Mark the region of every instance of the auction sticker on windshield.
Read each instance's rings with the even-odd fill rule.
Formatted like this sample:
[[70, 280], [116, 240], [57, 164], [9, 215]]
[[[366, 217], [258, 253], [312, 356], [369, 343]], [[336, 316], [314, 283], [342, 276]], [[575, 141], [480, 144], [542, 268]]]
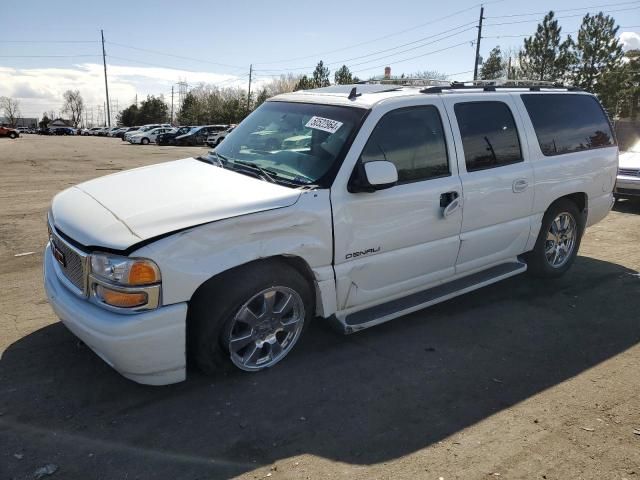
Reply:
[[312, 116], [305, 126], [309, 128], [320, 130], [330, 133], [334, 133], [344, 124], [338, 121], [316, 116]]

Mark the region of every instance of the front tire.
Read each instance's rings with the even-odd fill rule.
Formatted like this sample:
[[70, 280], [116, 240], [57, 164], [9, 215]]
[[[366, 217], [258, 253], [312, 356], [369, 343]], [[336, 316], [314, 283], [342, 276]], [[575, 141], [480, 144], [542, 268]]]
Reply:
[[560, 199], [551, 206], [544, 215], [541, 227], [534, 249], [526, 255], [529, 273], [535, 276], [543, 278], [556, 278], [562, 276], [571, 266], [575, 260], [579, 247], [584, 229], [584, 219], [576, 204], [568, 199]]
[[147, 138], [142, 138], [141, 140], [141, 144], [144, 145], [148, 145], [149, 143], [149, 139]]
[[249, 264], [222, 275], [220, 279], [213, 279], [201, 287], [191, 302], [188, 321], [190, 357], [203, 372], [210, 374], [232, 365], [241, 370], [255, 372], [271, 367], [285, 358], [297, 342], [313, 316], [313, 294], [308, 282], [298, 271], [284, 262], [275, 261]]
[[11, 132], [10, 134], [9, 132], [9, 136], [12, 140], [13, 139], [17, 138], [17, 136], [15, 132]]

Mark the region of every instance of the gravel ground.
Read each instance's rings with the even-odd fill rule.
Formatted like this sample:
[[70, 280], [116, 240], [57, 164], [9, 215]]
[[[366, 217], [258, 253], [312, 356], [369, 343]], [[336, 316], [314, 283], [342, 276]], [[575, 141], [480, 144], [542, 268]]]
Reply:
[[640, 429], [640, 383], [640, 205], [621, 201], [607, 219], [587, 231], [575, 267], [560, 280], [540, 282], [523, 275], [355, 335], [342, 337], [317, 321], [287, 361], [270, 371], [257, 374], [235, 373], [208, 378], [193, 371], [186, 383], [164, 387], [144, 387], [123, 379], [71, 335], [58, 321], [46, 302], [41, 279], [42, 251], [46, 241], [45, 215], [52, 196], [69, 185], [114, 171], [200, 154], [204, 149], [129, 145], [109, 138], [27, 136], [16, 140], [0, 139], [0, 349], [0, 478], [32, 479], [37, 469], [51, 464], [58, 468], [51, 479], [212, 479], [232, 477], [290, 479], [350, 478], [361, 479], [640, 479]]

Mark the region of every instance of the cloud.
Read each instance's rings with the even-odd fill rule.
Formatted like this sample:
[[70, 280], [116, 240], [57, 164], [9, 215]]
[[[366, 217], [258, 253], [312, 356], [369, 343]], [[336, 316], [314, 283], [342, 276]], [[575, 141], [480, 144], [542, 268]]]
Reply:
[[624, 32], [620, 34], [619, 38], [624, 50], [626, 51], [634, 49], [640, 49], [640, 33], [634, 32]]
[[[62, 105], [62, 95], [67, 89], [79, 90], [89, 108], [102, 106], [105, 98], [103, 65], [95, 63], [76, 64], [71, 68], [22, 68], [0, 67], [0, 96], [16, 97], [20, 102], [23, 115], [28, 116], [38, 115], [45, 111], [59, 111]], [[132, 103], [136, 95], [140, 98], [144, 98], [148, 95], [162, 95], [170, 101], [171, 86], [182, 79], [192, 85], [208, 83], [225, 87], [239, 86], [245, 88], [248, 79], [243, 76], [157, 67], [136, 67], [121, 65], [108, 65], [109, 93], [113, 104], [117, 102], [120, 109]]]

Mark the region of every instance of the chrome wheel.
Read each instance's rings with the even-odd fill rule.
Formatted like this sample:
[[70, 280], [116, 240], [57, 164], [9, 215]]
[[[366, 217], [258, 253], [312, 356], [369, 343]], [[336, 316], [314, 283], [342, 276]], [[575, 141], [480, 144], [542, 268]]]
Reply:
[[570, 259], [576, 245], [577, 233], [577, 225], [573, 216], [565, 211], [557, 215], [551, 224], [545, 242], [545, 257], [550, 266], [554, 268], [560, 268]]
[[295, 290], [281, 286], [275, 286], [264, 290], [256, 294], [240, 308], [228, 327], [228, 341], [227, 345], [232, 362], [239, 368], [248, 371], [255, 371], [274, 365], [286, 356], [300, 336], [304, 324], [305, 314], [304, 304], [301, 297]]

